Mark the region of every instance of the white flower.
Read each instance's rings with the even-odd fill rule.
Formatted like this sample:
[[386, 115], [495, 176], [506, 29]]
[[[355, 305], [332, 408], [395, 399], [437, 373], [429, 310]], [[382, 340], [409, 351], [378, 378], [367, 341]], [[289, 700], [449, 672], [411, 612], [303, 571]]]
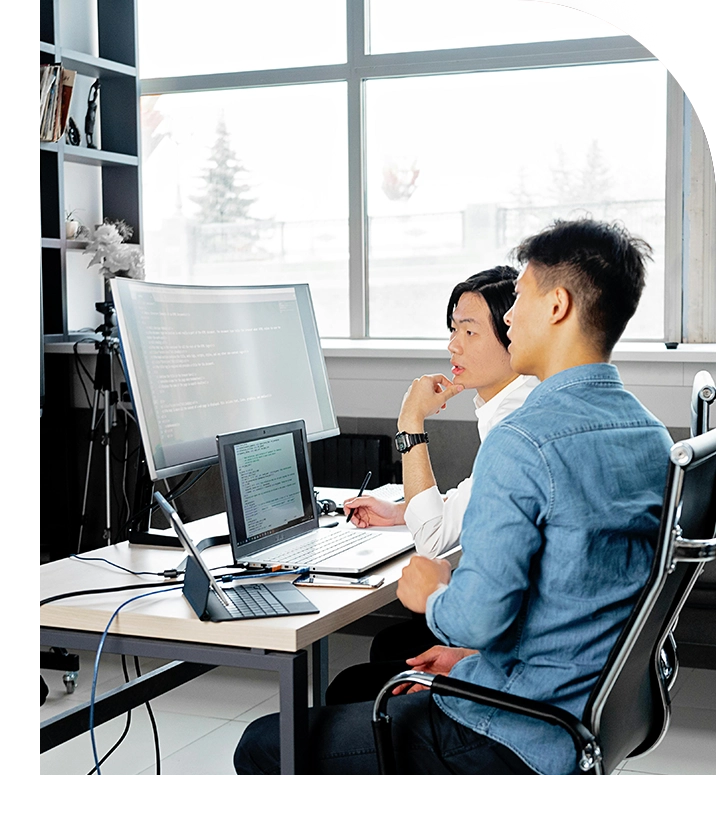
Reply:
[[101, 274], [106, 278], [121, 276], [144, 279], [144, 258], [140, 247], [124, 243], [124, 235], [131, 236], [131, 230], [123, 224], [119, 225], [110, 222], [106, 222], [96, 228], [83, 254], [93, 254], [88, 266], [99, 265]]

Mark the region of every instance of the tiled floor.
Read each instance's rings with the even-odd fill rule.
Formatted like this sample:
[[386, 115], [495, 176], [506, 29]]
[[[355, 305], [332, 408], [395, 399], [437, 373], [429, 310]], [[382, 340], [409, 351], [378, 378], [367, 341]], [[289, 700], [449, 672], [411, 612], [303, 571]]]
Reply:
[[[278, 711], [278, 680], [274, 674], [258, 671], [219, 668], [151, 702], [159, 734], [162, 775], [233, 775], [232, 757], [234, 749], [247, 723], [264, 714]], [[673, 691], [672, 722], [664, 741], [654, 752], [641, 758], [627, 761], [618, 772], [622, 775], [716, 774], [716, 671], [682, 668]], [[132, 722], [126, 739], [101, 767], [104, 775], [151, 775], [156, 773], [152, 727], [145, 707], [132, 712]], [[85, 775], [94, 767], [90, 737], [85, 734], [42, 755], [40, 761], [41, 775]], [[45, 672], [51, 693], [41, 711], [41, 719], [46, 719], [89, 698], [94, 654], [81, 654], [81, 674], [77, 689], [73, 695], [66, 694], [58, 672]], [[331, 677], [348, 665], [366, 660], [370, 638], [351, 634], [333, 634], [329, 639]], [[103, 655], [98, 678], [98, 694], [106, 691], [122, 680], [120, 659], [111, 655]], [[97, 749], [100, 757], [111, 748], [125, 729], [125, 716], [96, 728]], [[159, 665], [150, 660], [141, 660], [142, 671], [146, 672]], [[134, 675], [134, 664], [130, 659], [130, 676]]]

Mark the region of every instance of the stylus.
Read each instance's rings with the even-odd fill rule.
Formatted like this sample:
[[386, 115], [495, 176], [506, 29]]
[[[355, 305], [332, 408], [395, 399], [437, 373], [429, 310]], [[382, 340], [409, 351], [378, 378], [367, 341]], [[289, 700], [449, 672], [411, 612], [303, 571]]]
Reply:
[[[363, 481], [359, 491], [357, 497], [361, 497], [370, 480], [372, 476], [372, 472], [368, 471]], [[351, 509], [345, 521], [349, 523], [354, 513], [355, 509]]]

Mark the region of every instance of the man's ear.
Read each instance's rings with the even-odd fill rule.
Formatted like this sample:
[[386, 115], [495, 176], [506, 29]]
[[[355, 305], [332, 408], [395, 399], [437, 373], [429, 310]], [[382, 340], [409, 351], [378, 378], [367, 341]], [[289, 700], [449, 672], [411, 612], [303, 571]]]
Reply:
[[551, 293], [551, 306], [550, 323], [555, 324], [560, 323], [572, 313], [574, 306], [573, 300], [569, 291], [562, 287], [557, 287]]

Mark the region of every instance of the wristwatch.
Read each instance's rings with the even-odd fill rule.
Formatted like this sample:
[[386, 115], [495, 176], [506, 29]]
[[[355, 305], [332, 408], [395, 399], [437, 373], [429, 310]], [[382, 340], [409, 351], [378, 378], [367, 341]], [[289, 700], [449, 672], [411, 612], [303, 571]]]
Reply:
[[409, 433], [402, 431], [395, 434], [395, 444], [399, 453], [404, 454], [408, 452], [413, 447], [419, 444], [428, 443], [428, 433]]

